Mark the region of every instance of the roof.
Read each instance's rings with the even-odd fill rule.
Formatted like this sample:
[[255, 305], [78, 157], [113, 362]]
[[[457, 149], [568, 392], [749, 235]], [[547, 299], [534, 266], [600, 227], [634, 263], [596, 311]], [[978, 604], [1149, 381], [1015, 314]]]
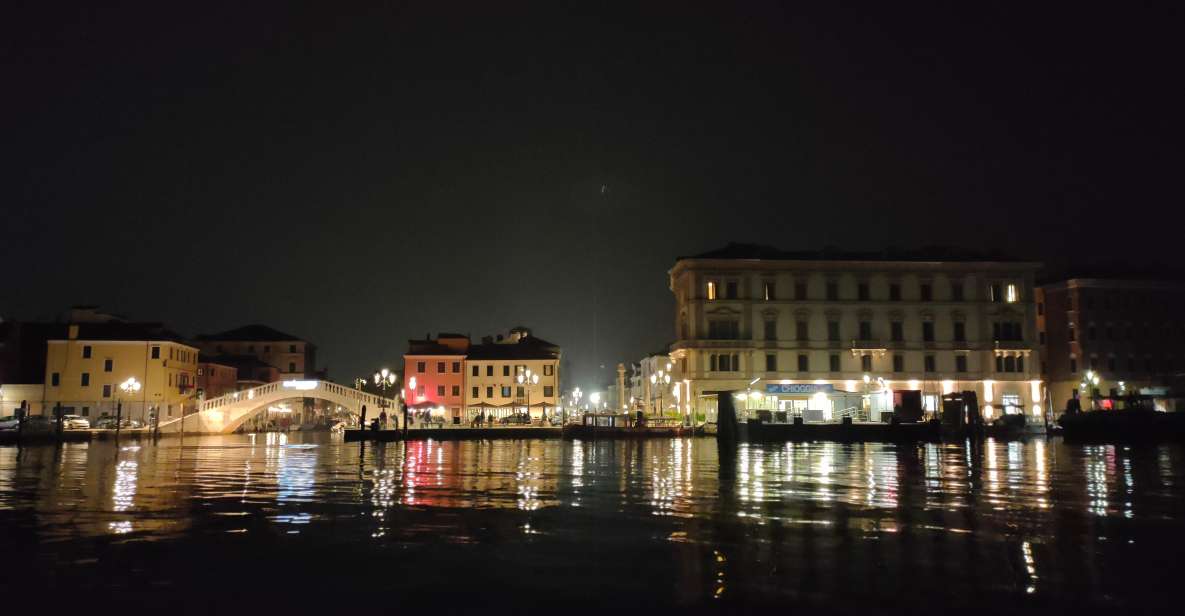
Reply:
[[543, 339], [532, 336], [528, 336], [517, 342], [484, 343], [470, 346], [467, 359], [476, 360], [505, 360], [528, 359], [558, 359], [560, 354], [560, 347]]
[[253, 368], [275, 368], [253, 355], [240, 355], [224, 354], [213, 356], [202, 356], [199, 363], [204, 363], [217, 364], [238, 369]]
[[725, 247], [694, 255], [676, 257], [676, 261], [695, 259], [742, 260], [843, 261], [930, 262], [952, 261], [965, 262], [1022, 262], [1021, 260], [1008, 257], [998, 253], [986, 253], [948, 247], [934, 246], [910, 250], [892, 248], [879, 251], [846, 251], [831, 247], [812, 251], [787, 251], [763, 245], [742, 243], [728, 243]]
[[[140, 323], [105, 322], [101, 323], [77, 323], [78, 331], [77, 340], [117, 340], [171, 341], [186, 344], [188, 343], [185, 337], [167, 328], [161, 323]], [[66, 326], [62, 326], [62, 330], [59, 330], [58, 335], [50, 339], [61, 340], [66, 339], [68, 330]]]
[[465, 351], [452, 348], [434, 341], [408, 340], [408, 351], [405, 355], [419, 356], [417, 355], [432, 356], [465, 356]]
[[304, 342], [304, 340], [262, 324], [251, 324], [215, 334], [205, 334], [197, 336], [195, 340], [204, 341], [299, 341]]

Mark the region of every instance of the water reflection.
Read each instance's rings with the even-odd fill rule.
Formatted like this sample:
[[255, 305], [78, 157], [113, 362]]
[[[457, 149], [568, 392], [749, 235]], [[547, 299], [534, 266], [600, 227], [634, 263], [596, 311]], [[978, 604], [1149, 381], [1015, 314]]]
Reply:
[[[509, 571], [537, 568], [601, 577], [604, 562], [616, 562], [612, 583], [624, 589], [678, 589], [678, 596], [714, 601], [827, 597], [873, 602], [905, 594], [952, 600], [985, 592], [1079, 597], [1086, 601], [1155, 594], [1166, 573], [1151, 564], [1179, 552], [1185, 532], [1185, 456], [1181, 447], [1072, 446], [1043, 440], [897, 444], [787, 443], [739, 444], [733, 456], [721, 457], [713, 439], [629, 441], [423, 441], [361, 445], [321, 435], [270, 435], [188, 438], [119, 446], [109, 442], [54, 447], [0, 448], [0, 533], [30, 539], [24, 550], [58, 549], [63, 563], [92, 559], [90, 539], [185, 542], [212, 534], [241, 541], [305, 540], [347, 552], [398, 545], [496, 546]], [[435, 555], [423, 576], [489, 556], [460, 551]]]

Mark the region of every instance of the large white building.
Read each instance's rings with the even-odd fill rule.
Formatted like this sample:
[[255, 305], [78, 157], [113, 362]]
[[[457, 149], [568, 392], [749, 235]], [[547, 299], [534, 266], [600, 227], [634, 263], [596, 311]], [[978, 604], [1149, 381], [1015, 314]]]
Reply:
[[873, 421], [902, 401], [902, 392], [920, 392], [925, 410], [938, 409], [943, 393], [974, 390], [988, 418], [1003, 413], [1038, 414], [1043, 395], [1035, 324], [1034, 279], [1038, 263], [966, 258], [948, 254], [852, 254], [784, 252], [762, 247], [735, 244], [713, 252], [678, 259], [668, 275], [675, 298], [675, 341], [670, 354], [685, 392], [680, 399], [685, 413], [714, 418], [717, 391], [747, 392], [746, 407], [801, 412], [832, 420], [845, 413]]

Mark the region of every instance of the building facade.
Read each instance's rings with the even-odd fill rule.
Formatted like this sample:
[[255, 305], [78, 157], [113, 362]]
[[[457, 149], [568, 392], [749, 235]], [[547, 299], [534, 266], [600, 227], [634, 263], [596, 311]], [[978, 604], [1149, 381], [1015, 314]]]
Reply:
[[[92, 418], [104, 413], [115, 415], [117, 403], [122, 403], [124, 416], [147, 422], [152, 414], [162, 419], [181, 416], [182, 411], [191, 412], [196, 402], [198, 348], [188, 344], [178, 335], [156, 324], [111, 323], [74, 323], [68, 325], [66, 338], [48, 340], [45, 370], [44, 406], [47, 413], [60, 404], [65, 414], [75, 414]], [[125, 393], [119, 386], [132, 377], [142, 386], [138, 392]]]
[[[1173, 282], [1075, 278], [1041, 286], [1037, 290], [1037, 323], [1045, 372], [1055, 412], [1064, 410], [1069, 399], [1077, 398], [1082, 408], [1115, 408], [1118, 399], [1132, 393], [1152, 396], [1156, 406], [1162, 410], [1175, 410], [1175, 397], [1182, 395], [1182, 379], [1185, 374], [1185, 323], [1180, 316], [1181, 306], [1185, 304], [1185, 285]], [[1099, 377], [1097, 385], [1088, 375]]]
[[203, 357], [230, 356], [251, 356], [262, 362], [275, 368], [278, 374], [278, 380], [321, 378], [316, 368], [316, 347], [312, 343], [264, 325], [253, 324], [215, 334], [198, 335], [194, 343], [200, 348]]
[[[532, 418], [553, 417], [559, 412], [560, 398], [560, 347], [535, 336], [526, 328], [514, 328], [508, 335], [484, 338], [481, 344], [471, 346], [464, 361], [465, 421], [479, 415], [501, 417], [515, 413], [529, 413]], [[528, 372], [538, 377], [538, 381], [524, 379], [525, 383], [519, 384], [517, 376]]]
[[685, 413], [713, 418], [717, 391], [744, 392], [748, 407], [803, 412], [832, 421], [845, 414], [878, 421], [901, 402], [902, 392], [919, 392], [926, 411], [938, 409], [942, 394], [974, 389], [987, 418], [1008, 412], [1040, 416], [1044, 393], [1038, 356], [1034, 280], [1039, 264], [930, 254], [887, 255], [794, 253], [753, 246], [732, 245], [722, 250], [677, 260], [668, 277], [675, 300], [675, 342], [670, 349], [674, 370], [685, 390], [680, 403]]
[[422, 340], [408, 340], [408, 351], [404, 356], [403, 386], [405, 402], [410, 409], [427, 412], [450, 423], [458, 424], [462, 421], [464, 404], [464, 362], [470, 346], [468, 335], [441, 333], [433, 340], [429, 334]]
[[235, 366], [202, 359], [198, 364], [197, 371], [197, 385], [199, 394], [207, 399], [221, 396], [238, 390], [239, 372]]

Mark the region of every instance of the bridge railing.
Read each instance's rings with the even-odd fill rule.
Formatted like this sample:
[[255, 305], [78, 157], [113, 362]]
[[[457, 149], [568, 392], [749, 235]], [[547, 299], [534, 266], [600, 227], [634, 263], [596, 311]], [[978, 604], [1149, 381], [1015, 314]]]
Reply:
[[282, 381], [269, 383], [249, 389], [233, 392], [203, 401], [198, 407], [201, 411], [216, 410], [225, 406], [248, 400], [255, 400], [282, 390], [291, 389], [291, 397], [316, 397], [308, 394], [317, 390], [362, 403], [374, 408], [381, 407], [385, 401], [390, 406], [394, 401], [350, 387], [325, 381]]

